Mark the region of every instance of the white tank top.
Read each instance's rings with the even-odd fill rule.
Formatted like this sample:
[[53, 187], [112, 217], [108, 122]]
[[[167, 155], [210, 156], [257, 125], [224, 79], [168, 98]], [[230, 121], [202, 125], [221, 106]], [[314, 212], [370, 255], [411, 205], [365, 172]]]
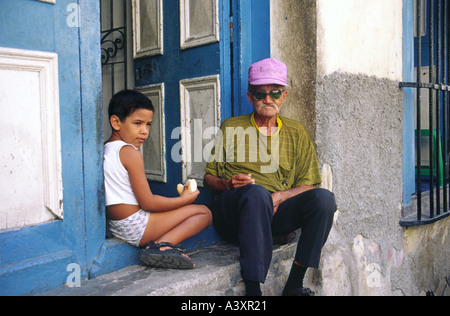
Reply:
[[133, 192], [130, 181], [128, 172], [120, 161], [120, 150], [125, 146], [130, 146], [136, 149], [138, 149], [134, 146], [121, 141], [115, 141], [105, 144], [104, 149], [104, 165], [105, 199], [106, 206], [123, 204], [134, 205], [139, 205]]

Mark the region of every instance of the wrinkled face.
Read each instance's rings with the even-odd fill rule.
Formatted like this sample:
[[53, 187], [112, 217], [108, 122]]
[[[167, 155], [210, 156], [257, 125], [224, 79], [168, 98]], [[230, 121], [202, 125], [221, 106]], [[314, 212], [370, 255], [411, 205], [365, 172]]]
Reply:
[[116, 116], [111, 116], [111, 124], [113, 128], [115, 133], [120, 137], [120, 139], [129, 144], [131, 144], [138, 148], [148, 139], [153, 118], [154, 112], [146, 109], [139, 109], [126, 118], [124, 122], [120, 121]]
[[247, 95], [248, 99], [255, 109], [256, 114], [261, 117], [267, 118], [269, 119], [275, 117], [279, 114], [288, 94], [288, 93], [283, 86], [275, 85], [265, 85], [263, 86], [257, 86], [253, 92], [248, 92]]

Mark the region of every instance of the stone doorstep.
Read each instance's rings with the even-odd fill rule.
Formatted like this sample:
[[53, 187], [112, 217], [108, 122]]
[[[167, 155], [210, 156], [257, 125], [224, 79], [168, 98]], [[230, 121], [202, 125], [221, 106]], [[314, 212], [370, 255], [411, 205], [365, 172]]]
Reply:
[[[188, 254], [196, 264], [196, 270], [167, 270], [157, 269], [141, 266], [131, 266], [116, 272], [105, 275], [92, 280], [82, 282], [81, 288], [67, 288], [57, 289], [43, 294], [43, 296], [241, 296], [245, 295], [244, 286], [240, 273], [239, 254], [238, 247], [223, 242]], [[277, 296], [281, 295], [295, 255], [297, 241], [288, 245], [275, 247], [272, 261], [266, 283], [262, 285], [263, 295], [268, 296]]]

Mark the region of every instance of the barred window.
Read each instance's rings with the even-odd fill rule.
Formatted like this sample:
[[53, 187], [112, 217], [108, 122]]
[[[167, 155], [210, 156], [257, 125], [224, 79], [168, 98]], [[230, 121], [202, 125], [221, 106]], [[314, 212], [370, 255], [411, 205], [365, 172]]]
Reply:
[[[414, 6], [405, 1], [405, 6], [404, 19], [405, 31], [404, 82], [400, 82], [400, 87], [404, 89], [405, 97], [405, 154], [416, 157], [405, 157], [405, 164], [404, 181], [408, 182], [407, 170], [414, 170], [413, 186], [406, 184], [404, 200], [410, 199], [411, 203], [405, 203], [403, 218], [400, 224], [405, 227], [429, 224], [448, 216], [450, 207], [449, 180], [450, 116], [449, 104], [450, 98], [449, 76], [450, 72], [448, 60], [450, 55], [449, 39], [449, 6], [447, 0], [415, 0]], [[414, 118], [408, 116], [408, 109], [414, 108]], [[408, 149], [408, 141], [414, 145], [414, 152]], [[408, 118], [412, 121], [408, 126]]]

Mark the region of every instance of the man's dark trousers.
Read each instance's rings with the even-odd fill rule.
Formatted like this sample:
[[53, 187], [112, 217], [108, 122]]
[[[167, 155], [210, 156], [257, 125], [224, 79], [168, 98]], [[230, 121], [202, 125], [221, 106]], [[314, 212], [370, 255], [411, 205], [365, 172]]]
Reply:
[[227, 240], [239, 244], [240, 252], [241, 273], [244, 280], [256, 281], [264, 284], [272, 258], [273, 248], [273, 236], [285, 235], [302, 227], [301, 236], [297, 248], [295, 259], [299, 264], [318, 269], [322, 248], [327, 239], [332, 226], [336, 205], [334, 194], [324, 189], [314, 189], [293, 197], [281, 204], [275, 216], [273, 216], [273, 202], [271, 194], [264, 187], [256, 185], [249, 185], [222, 193], [215, 196], [212, 208], [215, 228]]

